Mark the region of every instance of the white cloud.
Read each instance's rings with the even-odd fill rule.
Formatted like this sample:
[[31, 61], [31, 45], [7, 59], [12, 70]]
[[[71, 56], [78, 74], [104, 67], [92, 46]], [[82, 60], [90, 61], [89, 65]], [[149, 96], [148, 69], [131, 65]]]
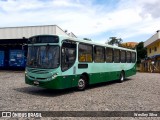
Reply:
[[[147, 1], [145, 0], [122, 0], [118, 3], [118, 7], [113, 9], [107, 9], [107, 3], [103, 5], [99, 5], [93, 4], [91, 0], [83, 1], [75, 0], [77, 1], [69, 0], [48, 0], [44, 1], [40, 0], [34, 0], [30, 1], [26, 0], [9, 0], [7, 1], [0, 1], [0, 16], [1, 22], [0, 27], [15, 26], [35, 25], [56, 24], [63, 28], [73, 32], [78, 36], [82, 36], [87, 37], [99, 35], [106, 32], [107, 33], [110, 31], [115, 31], [115, 35], [124, 39], [130, 38], [137, 35], [146, 34], [153, 34], [156, 30], [160, 28], [159, 24], [160, 18], [154, 16], [158, 14], [153, 15], [154, 11], [147, 11], [148, 9], [146, 5], [154, 6], [158, 0]], [[106, 36], [102, 37], [104, 38], [100, 37], [101, 41], [104, 41]], [[155, 7], [154, 10], [155, 11], [159, 9], [158, 7]]]

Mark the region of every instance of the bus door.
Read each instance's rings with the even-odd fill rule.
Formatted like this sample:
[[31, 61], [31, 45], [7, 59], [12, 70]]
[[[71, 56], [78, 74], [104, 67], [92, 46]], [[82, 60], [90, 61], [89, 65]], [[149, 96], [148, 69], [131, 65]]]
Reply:
[[72, 86], [72, 82], [74, 78], [75, 80], [76, 69], [75, 64], [74, 66], [76, 59], [76, 50], [77, 46], [76, 42], [71, 41], [67, 40], [64, 40], [62, 44], [61, 53], [61, 65], [62, 75], [66, 77], [65, 78], [64, 82], [67, 84], [65, 84], [66, 86], [64, 87], [68, 88], [66, 87], [70, 87]]

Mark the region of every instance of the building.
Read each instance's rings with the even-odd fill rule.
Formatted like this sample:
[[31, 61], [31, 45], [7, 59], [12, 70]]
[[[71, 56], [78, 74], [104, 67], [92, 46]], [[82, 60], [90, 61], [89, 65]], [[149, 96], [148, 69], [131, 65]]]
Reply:
[[12, 27], [0, 28], [0, 40], [9, 39], [19, 39], [28, 38], [34, 35], [45, 34], [49, 34], [53, 35], [51, 34], [65, 35], [73, 37], [77, 37], [72, 33], [68, 33], [64, 31], [59, 27], [56, 25], [46, 25], [42, 26], [32, 26], [16, 27]]
[[[1, 64], [0, 69], [5, 66], [5, 67], [7, 66], [8, 67], [9, 66], [10, 58], [10, 51], [15, 50], [17, 51], [13, 52], [18, 54], [19, 49], [20, 50], [23, 50], [25, 54], [25, 58], [27, 55], [27, 47], [28, 49], [27, 42], [28, 38], [35, 35], [41, 35], [39, 34], [48, 35], [61, 35], [73, 37], [77, 37], [71, 32], [72, 33], [67, 33], [67, 29], [66, 31], [64, 31], [59, 27], [56, 25], [44, 25], [42, 26], [33, 26], [15, 27], [8, 27], [0, 28], [0, 52], [3, 53], [3, 57], [0, 57], [2, 59], [0, 60]], [[3, 62], [5, 63], [2, 63]]]
[[141, 67], [142, 71], [149, 72], [160, 72], [160, 31], [158, 30], [153, 36], [144, 42], [144, 47], [148, 48], [147, 49], [147, 57], [144, 61], [143, 59], [142, 62]]

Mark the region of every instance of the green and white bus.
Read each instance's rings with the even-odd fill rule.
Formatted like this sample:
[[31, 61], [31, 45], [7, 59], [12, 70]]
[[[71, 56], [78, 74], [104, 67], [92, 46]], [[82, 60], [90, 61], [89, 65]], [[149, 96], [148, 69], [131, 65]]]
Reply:
[[67, 88], [76, 87], [80, 90], [84, 90], [89, 84], [93, 84], [115, 80], [120, 80], [118, 81], [123, 82], [125, 78], [136, 74], [136, 51], [134, 50], [124, 48], [105, 44], [100, 44], [89, 40], [85, 40], [76, 38], [72, 38], [67, 36], [51, 35], [37, 35], [29, 38], [28, 43], [28, 50], [27, 63], [25, 73], [25, 80], [26, 84], [34, 85], [37, 86], [50, 89], [63, 89]]

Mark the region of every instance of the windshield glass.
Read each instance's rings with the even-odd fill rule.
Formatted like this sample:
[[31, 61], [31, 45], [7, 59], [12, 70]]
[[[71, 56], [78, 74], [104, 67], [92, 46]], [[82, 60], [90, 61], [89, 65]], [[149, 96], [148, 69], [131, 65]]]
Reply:
[[45, 68], [51, 69], [52, 68], [57, 68], [59, 65], [59, 46], [56, 45], [52, 46], [54, 45], [50, 46], [52, 45], [48, 45], [44, 46], [29, 46], [28, 49], [27, 64], [28, 67]]

